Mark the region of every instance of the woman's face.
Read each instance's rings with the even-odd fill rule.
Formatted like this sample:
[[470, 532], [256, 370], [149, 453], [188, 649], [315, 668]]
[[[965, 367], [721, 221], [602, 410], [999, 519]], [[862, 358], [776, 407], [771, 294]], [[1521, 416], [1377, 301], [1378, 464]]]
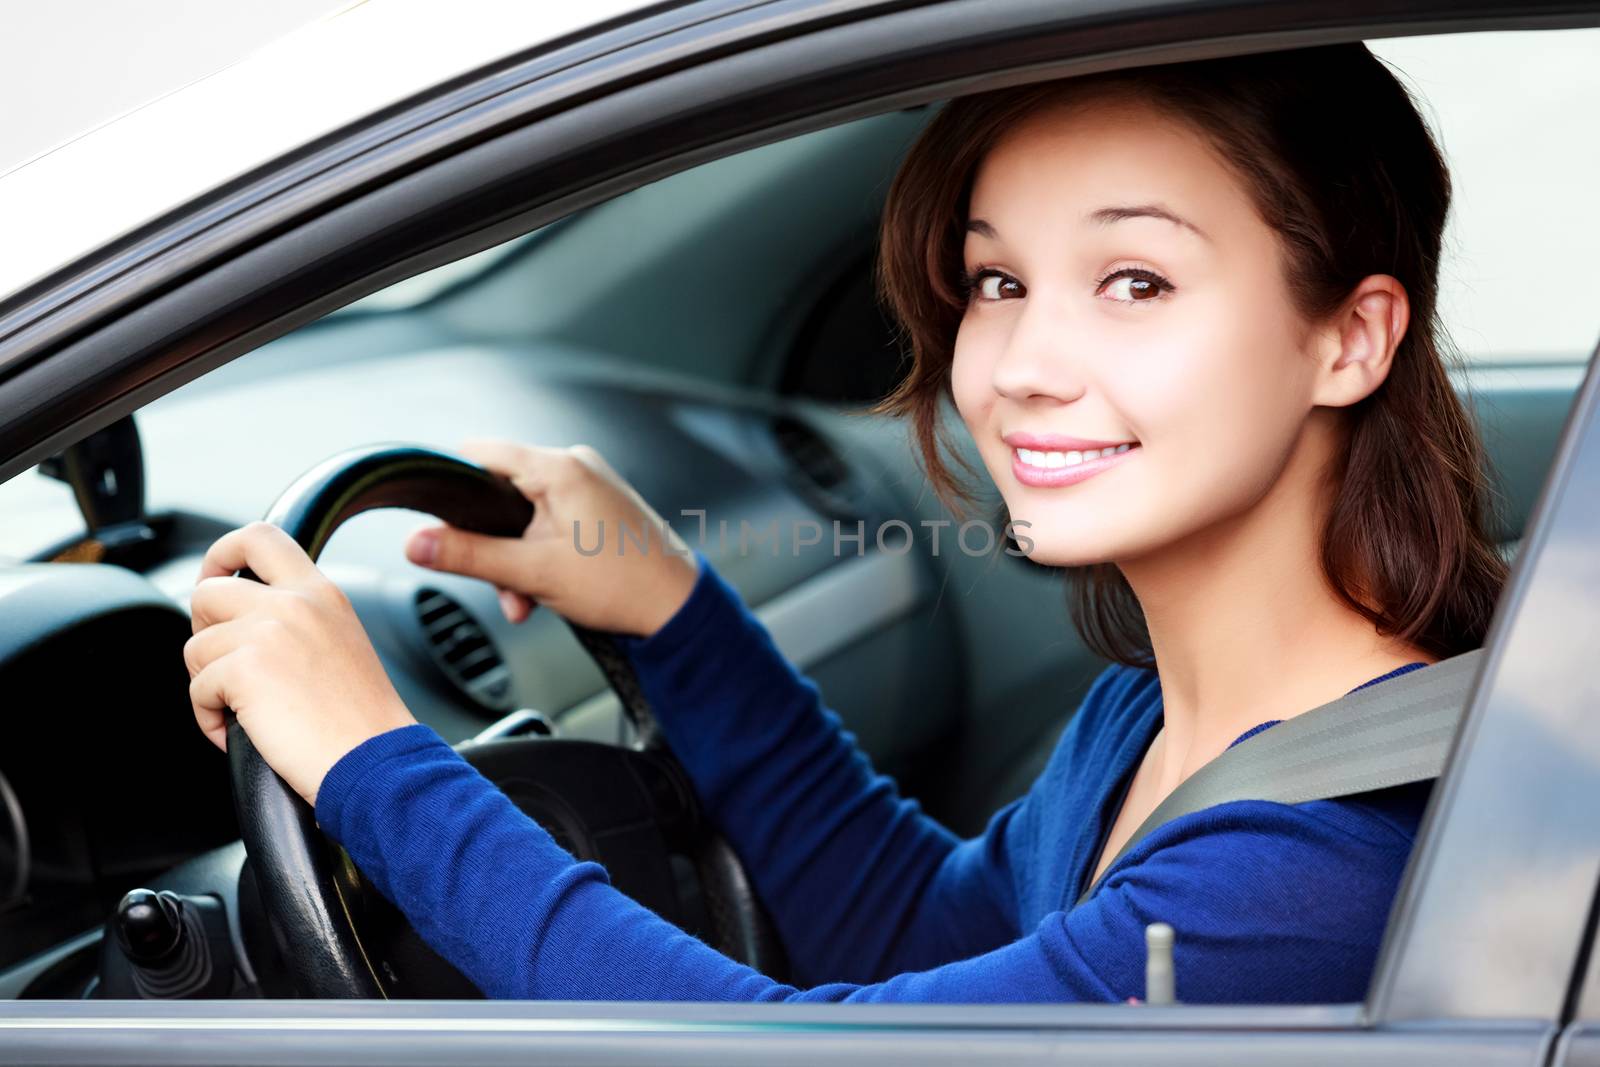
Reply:
[[[1312, 333], [1290, 305], [1276, 241], [1238, 180], [1196, 131], [1139, 102], [1110, 98], [1036, 111], [1010, 130], [982, 161], [972, 191], [964, 249], [965, 269], [974, 285], [957, 335], [952, 371], [953, 398], [1035, 561], [1052, 566], [1129, 560], [1242, 514], [1263, 498], [1285, 468], [1311, 411], [1317, 361], [1307, 349]], [[1082, 453], [1109, 448], [1113, 453], [1086, 460]]]

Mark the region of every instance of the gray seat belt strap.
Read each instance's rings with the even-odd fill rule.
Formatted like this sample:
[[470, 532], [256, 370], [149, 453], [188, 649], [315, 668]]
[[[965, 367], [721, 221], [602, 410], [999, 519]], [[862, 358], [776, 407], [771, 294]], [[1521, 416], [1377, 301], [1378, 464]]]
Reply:
[[[1356, 691], [1267, 728], [1228, 749], [1185, 780], [1145, 820], [1106, 867], [1107, 873], [1149, 834], [1173, 819], [1234, 800], [1258, 799], [1291, 804], [1346, 795], [1437, 777], [1441, 772], [1477, 675], [1484, 650], [1475, 649]], [[1097, 878], [1077, 901], [1083, 904], [1100, 884]]]

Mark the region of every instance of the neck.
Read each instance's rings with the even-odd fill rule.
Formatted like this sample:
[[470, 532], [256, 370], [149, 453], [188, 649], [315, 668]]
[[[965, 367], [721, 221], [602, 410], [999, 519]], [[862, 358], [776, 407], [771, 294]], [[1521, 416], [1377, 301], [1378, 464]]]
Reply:
[[1141, 604], [1149, 630], [1163, 699], [1164, 723], [1150, 756], [1163, 791], [1169, 791], [1251, 727], [1271, 719], [1286, 719], [1341, 696], [1360, 684], [1405, 663], [1434, 658], [1412, 646], [1381, 637], [1373, 624], [1340, 600], [1325, 578], [1320, 560], [1320, 536], [1328, 502], [1318, 475], [1337, 440], [1327, 427], [1309, 424], [1272, 489], [1249, 509], [1156, 552], [1117, 563]]

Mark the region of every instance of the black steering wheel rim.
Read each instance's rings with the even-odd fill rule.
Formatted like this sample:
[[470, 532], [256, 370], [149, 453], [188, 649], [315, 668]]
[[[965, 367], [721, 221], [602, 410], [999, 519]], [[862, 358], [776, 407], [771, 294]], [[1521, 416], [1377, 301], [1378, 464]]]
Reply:
[[[327, 998], [376, 998], [388, 996], [396, 980], [391, 969], [364, 948], [356, 919], [361, 880], [347, 856], [319, 831], [312, 810], [269, 766], [230, 713], [228, 729], [228, 756], [239, 823], [261, 902], [288, 977], [300, 995]], [[291, 485], [270, 509], [265, 520], [285, 530], [315, 560], [340, 524], [363, 511], [394, 507], [424, 512], [460, 528], [494, 536], [519, 536], [533, 520], [534, 506], [507, 480], [446, 452], [410, 445], [376, 445], [341, 453], [318, 465]], [[782, 951], [775, 931], [733, 849], [709, 825], [696, 841], [695, 860], [710, 924], [708, 938], [721, 950], [769, 974], [782, 967]], [[665, 745], [628, 659], [609, 635], [567, 621], [619, 697], [640, 749], [688, 782]]]

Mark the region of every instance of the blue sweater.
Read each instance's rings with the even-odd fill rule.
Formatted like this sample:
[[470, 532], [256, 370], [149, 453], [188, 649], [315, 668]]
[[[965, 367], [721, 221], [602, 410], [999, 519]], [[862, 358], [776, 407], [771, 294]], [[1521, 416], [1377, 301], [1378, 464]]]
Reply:
[[672, 748], [692, 777], [708, 814], [741, 855], [784, 940], [796, 984], [779, 983], [717, 952], [615, 890], [599, 864], [577, 861], [425, 725], [410, 725], [368, 739], [331, 768], [317, 795], [317, 820], [429, 943], [491, 997], [740, 1001], [1117, 1002], [1144, 994], [1144, 925], [1161, 920], [1174, 925], [1177, 997], [1190, 1002], [1346, 1002], [1362, 999], [1431, 782], [1304, 804], [1236, 801], [1172, 820], [1115, 863], [1088, 902], [1074, 908], [1133, 772], [1162, 722], [1156, 673], [1114, 665], [1097, 677], [1030, 792], [993, 814], [983, 834], [962, 841], [876, 773], [809, 679], [798, 673], [732, 587], [696, 552], [701, 574], [688, 600], [664, 628], [647, 638], [621, 638]]

